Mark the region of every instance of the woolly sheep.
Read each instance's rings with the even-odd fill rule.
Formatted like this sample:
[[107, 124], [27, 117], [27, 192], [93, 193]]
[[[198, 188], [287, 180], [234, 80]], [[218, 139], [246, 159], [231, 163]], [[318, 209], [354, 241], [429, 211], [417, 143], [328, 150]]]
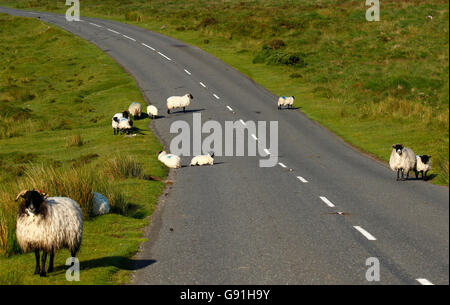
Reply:
[[114, 133], [114, 135], [119, 134], [119, 124], [120, 120], [124, 118], [127, 119], [129, 118], [129, 113], [128, 111], [124, 111], [121, 113], [117, 113], [113, 116], [112, 121], [112, 126]]
[[158, 154], [158, 160], [170, 168], [181, 168], [181, 161], [179, 156], [172, 154], [168, 154], [164, 151], [159, 151]]
[[287, 106], [287, 108], [292, 108], [295, 98], [294, 96], [288, 96], [290, 97], [281, 96], [283, 97], [279, 97], [278, 102], [278, 109], [281, 109], [283, 105], [284, 106]]
[[140, 118], [142, 114], [142, 107], [140, 103], [134, 102], [131, 104], [130, 105], [128, 110], [129, 112], [133, 117], [134, 118]]
[[133, 122], [131, 119], [121, 118], [118, 123], [118, 127], [119, 131], [123, 134], [124, 133], [128, 134], [130, 133], [133, 126]]
[[[393, 171], [397, 171], [397, 181], [400, 181], [400, 172], [401, 174], [401, 180], [409, 179], [409, 172], [415, 169], [416, 161], [416, 157], [414, 152], [410, 148], [404, 147], [400, 144], [395, 144], [391, 147], [393, 148], [390, 158], [390, 163], [389, 161], [390, 166]], [[406, 172], [406, 179], [403, 177]]]
[[[46, 195], [34, 190], [23, 190], [17, 196], [16, 201], [22, 198], [24, 199], [19, 206], [17, 220], [16, 233], [17, 241], [23, 252], [35, 251], [36, 265], [35, 270], [35, 274], [46, 276], [45, 265], [48, 252], [50, 256], [48, 272], [52, 272], [55, 252], [62, 248], [66, 248], [70, 250], [72, 257], [75, 257], [81, 246], [83, 226], [83, 214], [79, 205], [74, 200], [64, 197], [46, 197]], [[39, 264], [39, 258], [41, 249], [43, 251], [42, 258], [42, 265]]]
[[214, 153], [212, 155], [208, 154], [206, 155], [201, 155], [193, 157], [191, 161], [190, 166], [195, 166], [200, 165], [198, 166], [207, 165], [213, 165], [214, 163]]
[[415, 174], [417, 179], [419, 178], [419, 174], [422, 173], [422, 179], [425, 179], [427, 176], [428, 171], [431, 169], [431, 159], [430, 161], [431, 156], [427, 155], [418, 155], [416, 158], [416, 163]]
[[152, 118], [153, 119], [157, 117], [158, 115], [158, 109], [153, 105], [149, 105], [148, 107], [147, 105], [147, 110], [148, 116]]
[[170, 110], [177, 108], [183, 108], [184, 113], [186, 111], [185, 108], [190, 105], [191, 100], [194, 98], [189, 92], [188, 94], [187, 94], [183, 96], [173, 96], [168, 98], [167, 101], [167, 113], [170, 114]]
[[92, 204], [93, 202], [92, 210], [92, 214], [95, 216], [101, 215], [108, 214], [110, 210], [110, 206], [108, 201], [106, 197], [99, 193], [93, 192], [93, 199]]

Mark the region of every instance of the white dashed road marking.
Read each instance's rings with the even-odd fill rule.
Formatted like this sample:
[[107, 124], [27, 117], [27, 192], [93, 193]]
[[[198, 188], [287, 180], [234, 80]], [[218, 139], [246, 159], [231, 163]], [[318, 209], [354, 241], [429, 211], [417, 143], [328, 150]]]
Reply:
[[116, 34], [120, 34], [120, 33], [114, 30], [107, 28], [107, 30], [111, 32]]
[[199, 82], [202, 87], [206, 88], [206, 85], [204, 83], [200, 82]]
[[357, 230], [369, 240], [373, 241], [377, 239], [376, 238], [368, 232], [361, 227], [359, 226], [355, 226], [353, 227]]
[[167, 57], [167, 56], [160, 52], [158, 52], [158, 54], [170, 61], [171, 61], [171, 58]]
[[300, 176], [297, 176], [297, 180], [298, 179], [302, 182], [304, 183], [308, 183], [308, 181], [304, 178]]
[[264, 149], [264, 152], [268, 155], [270, 155], [271, 154], [269, 150], [268, 149]]
[[97, 27], [101, 28], [102, 26], [99, 25], [91, 22], [88, 23], [90, 24]]
[[156, 50], [152, 47], [144, 43], [142, 43], [142, 45], [154, 51]]
[[136, 39], [133, 38], [126, 35], [121, 35], [124, 37], [135, 42], [136, 42]]
[[425, 285], [434, 285], [433, 283], [428, 280], [424, 278], [418, 278], [420, 279], [416, 279], [420, 284]]
[[220, 97], [215, 94], [212, 95], [217, 99], [220, 99]]
[[231, 111], [233, 111], [233, 109], [229, 106], [227, 105], [226, 107]]
[[330, 207], [335, 207], [335, 205], [329, 200], [325, 197], [324, 196], [320, 196], [320, 199]]
[[281, 167], [286, 168], [288, 167], [284, 164], [280, 162], [278, 163]]
[[253, 134], [251, 135], [253, 139], [257, 141], [259, 139], [256, 137], [257, 136]]
[[183, 70], [189, 75], [191, 75], [191, 72], [185, 69]]
[[247, 125], [246, 124], [241, 118], [240, 121], [243, 125]]

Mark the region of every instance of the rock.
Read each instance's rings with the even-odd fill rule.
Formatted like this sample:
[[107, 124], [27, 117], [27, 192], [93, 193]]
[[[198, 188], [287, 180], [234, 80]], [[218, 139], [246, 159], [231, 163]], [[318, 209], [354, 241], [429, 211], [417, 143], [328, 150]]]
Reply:
[[110, 212], [110, 206], [108, 201], [106, 197], [101, 194], [94, 192], [93, 195], [94, 195], [93, 199], [92, 214], [95, 216], [102, 215], [106, 214]]

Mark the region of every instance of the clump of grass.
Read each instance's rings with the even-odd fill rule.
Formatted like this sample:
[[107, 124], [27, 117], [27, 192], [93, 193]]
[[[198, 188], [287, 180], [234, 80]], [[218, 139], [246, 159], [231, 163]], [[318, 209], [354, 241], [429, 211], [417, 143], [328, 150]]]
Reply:
[[68, 136], [66, 146], [69, 147], [79, 147], [83, 146], [84, 142], [81, 136], [79, 135], [74, 135], [69, 137]]
[[17, 206], [14, 201], [14, 196], [12, 191], [7, 188], [3, 186], [0, 190], [0, 256], [7, 256], [19, 252], [19, 248], [16, 241], [15, 232], [16, 224]]
[[298, 52], [289, 52], [277, 50], [265, 45], [262, 48], [253, 59], [253, 63], [265, 63], [268, 65], [282, 65], [291, 66], [299, 68], [305, 67], [307, 65], [305, 61], [305, 54]]
[[141, 163], [140, 163], [131, 156], [124, 156], [120, 155], [120, 156], [115, 157], [107, 162], [106, 169], [105, 171], [107, 176], [111, 178], [143, 178], [143, 168]]

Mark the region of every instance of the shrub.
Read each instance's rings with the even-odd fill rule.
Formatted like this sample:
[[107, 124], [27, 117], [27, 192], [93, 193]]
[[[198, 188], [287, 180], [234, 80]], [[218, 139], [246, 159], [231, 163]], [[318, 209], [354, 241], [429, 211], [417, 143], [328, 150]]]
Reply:
[[283, 40], [279, 39], [273, 39], [273, 40], [269, 42], [267, 46], [272, 49], [275, 50], [279, 49], [285, 46], [287, 46], [286, 45]]
[[265, 63], [269, 65], [283, 65], [292, 66], [300, 68], [304, 67], [307, 65], [304, 59], [305, 55], [299, 52], [294, 52], [292, 53], [274, 50], [268, 46], [263, 46], [262, 48], [253, 59], [253, 63]]
[[106, 175], [112, 178], [143, 178], [143, 171], [142, 164], [136, 161], [133, 157], [129, 156], [117, 156], [107, 162], [106, 169]]
[[216, 19], [212, 17], [206, 17], [198, 24], [198, 28], [205, 28], [209, 26], [214, 25], [218, 23]]

